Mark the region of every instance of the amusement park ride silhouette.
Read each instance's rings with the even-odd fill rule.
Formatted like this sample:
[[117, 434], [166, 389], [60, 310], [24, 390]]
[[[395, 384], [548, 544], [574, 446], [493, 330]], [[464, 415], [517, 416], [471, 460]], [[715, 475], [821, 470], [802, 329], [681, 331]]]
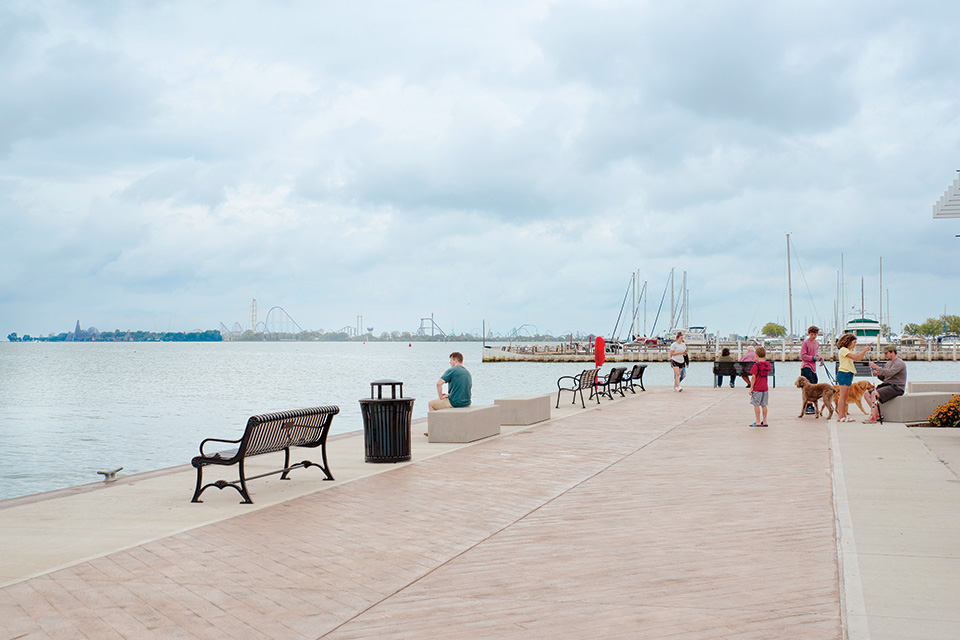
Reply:
[[[257, 300], [253, 299], [250, 306], [249, 324], [245, 328], [237, 321], [230, 328], [221, 321], [219, 328], [222, 338], [227, 341], [239, 339], [248, 332], [259, 335], [266, 339], [274, 339], [281, 336], [293, 336], [307, 332], [280, 306], [272, 306], [261, 321], [258, 316]], [[532, 324], [523, 324], [505, 333], [487, 332], [487, 339], [506, 340], [529, 339], [540, 335], [538, 327]], [[437, 324], [432, 313], [429, 317], [420, 317], [420, 324], [415, 333], [415, 336], [445, 339], [452, 339], [456, 336], [449, 335]], [[357, 315], [356, 325], [346, 325], [337, 331], [351, 338], [373, 334], [374, 327], [364, 326], [362, 315]], [[470, 332], [475, 336], [479, 336], [484, 331], [477, 330]], [[582, 334], [572, 333], [574, 338], [579, 339]], [[561, 334], [564, 338], [569, 334]], [[366, 332], [361, 332], [364, 327]]]

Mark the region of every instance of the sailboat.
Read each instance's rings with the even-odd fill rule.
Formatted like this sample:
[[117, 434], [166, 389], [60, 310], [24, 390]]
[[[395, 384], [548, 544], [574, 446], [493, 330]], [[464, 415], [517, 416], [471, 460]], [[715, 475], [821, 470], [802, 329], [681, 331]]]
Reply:
[[880, 321], [872, 317], [865, 311], [863, 278], [861, 278], [861, 308], [855, 311], [860, 315], [845, 322], [844, 327], [844, 333], [851, 333], [858, 338], [869, 337], [879, 340], [881, 334], [882, 326]]

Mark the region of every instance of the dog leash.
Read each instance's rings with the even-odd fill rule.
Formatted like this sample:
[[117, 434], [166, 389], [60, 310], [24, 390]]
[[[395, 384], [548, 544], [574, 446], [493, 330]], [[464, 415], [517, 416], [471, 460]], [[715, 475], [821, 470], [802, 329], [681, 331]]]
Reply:
[[823, 366], [829, 380], [830, 380], [831, 384], [836, 384], [836, 383], [832, 375], [830, 374], [829, 369], [822, 358], [819, 358], [819, 362], [821, 366]]

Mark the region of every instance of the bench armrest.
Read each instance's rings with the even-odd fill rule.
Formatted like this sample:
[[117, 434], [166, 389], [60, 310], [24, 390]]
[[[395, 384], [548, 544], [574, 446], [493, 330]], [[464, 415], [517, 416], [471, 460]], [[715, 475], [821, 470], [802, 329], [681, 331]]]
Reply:
[[200, 447], [200, 455], [207, 458], [207, 454], [204, 453], [204, 447], [207, 442], [218, 442], [228, 444], [237, 444], [241, 443], [242, 439], [230, 440], [221, 439], [215, 438], [206, 438], [201, 442]]

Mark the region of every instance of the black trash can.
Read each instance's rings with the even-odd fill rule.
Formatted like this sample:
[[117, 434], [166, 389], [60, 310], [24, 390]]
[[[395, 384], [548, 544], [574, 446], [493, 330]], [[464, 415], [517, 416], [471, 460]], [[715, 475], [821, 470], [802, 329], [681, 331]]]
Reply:
[[[371, 383], [371, 399], [359, 399], [364, 426], [365, 462], [380, 463], [393, 463], [411, 460], [411, 422], [414, 398], [403, 398], [403, 382], [395, 380], [378, 380]], [[383, 387], [390, 387], [390, 398], [383, 398]]]

